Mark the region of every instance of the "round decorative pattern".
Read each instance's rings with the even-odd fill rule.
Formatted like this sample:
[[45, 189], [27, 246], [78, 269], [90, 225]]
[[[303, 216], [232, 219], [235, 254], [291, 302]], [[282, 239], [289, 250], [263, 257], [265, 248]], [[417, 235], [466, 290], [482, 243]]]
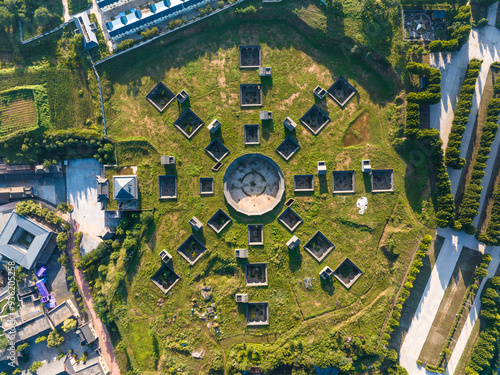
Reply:
[[228, 203], [237, 211], [245, 215], [252, 216], [259, 216], [271, 211], [278, 205], [282, 198], [285, 188], [284, 178], [280, 167], [270, 157], [257, 153], [250, 153], [237, 158], [228, 167], [225, 172], [223, 179], [223, 188], [225, 197]]

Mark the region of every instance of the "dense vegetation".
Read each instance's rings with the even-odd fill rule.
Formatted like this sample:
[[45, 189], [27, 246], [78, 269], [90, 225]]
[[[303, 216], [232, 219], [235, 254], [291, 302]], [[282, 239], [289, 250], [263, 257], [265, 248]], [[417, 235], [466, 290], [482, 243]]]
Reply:
[[492, 195], [493, 202], [490, 219], [487, 226], [485, 233], [479, 234], [478, 238], [483, 242], [490, 245], [498, 245], [500, 242], [500, 184], [498, 184], [495, 189]]
[[466, 162], [465, 159], [460, 157], [460, 150], [462, 143], [462, 137], [469, 120], [469, 116], [472, 105], [472, 100], [475, 90], [475, 86], [482, 61], [475, 59], [471, 59], [468, 65], [465, 77], [462, 85], [457, 104], [454, 111], [454, 116], [448, 142], [445, 155], [445, 161], [446, 165], [455, 169], [460, 169], [464, 167]]
[[17, 19], [20, 18], [23, 28], [23, 35], [25, 39], [32, 36], [37, 35], [54, 28], [62, 23], [62, 3], [55, 1], [19, 0], [4, 0], [0, 2], [0, 27], [10, 33], [13, 33], [16, 26]]
[[7, 156], [6, 162], [16, 162], [39, 163], [47, 167], [58, 163], [65, 159], [78, 158], [85, 156], [94, 156], [96, 159], [104, 164], [110, 164], [114, 159], [114, 145], [108, 140], [103, 139], [100, 134], [91, 130], [58, 131], [54, 130], [44, 132], [40, 130], [28, 132], [21, 132], [14, 137], [8, 139], [3, 143], [2, 152]]
[[448, 40], [435, 40], [429, 43], [429, 48], [430, 52], [436, 52], [441, 51], [452, 52], [458, 50], [467, 42], [471, 29], [471, 5], [463, 5], [458, 9], [458, 13], [453, 17], [451, 22], [448, 21], [447, 32]]
[[406, 67], [410, 73], [426, 76], [429, 85], [422, 91], [416, 93], [412, 92], [408, 93], [407, 97], [406, 116], [406, 125], [404, 133], [409, 139], [418, 140], [426, 143], [430, 149], [432, 161], [436, 175], [436, 195], [437, 207], [436, 218], [438, 226], [442, 227], [446, 227], [452, 224], [454, 216], [455, 205], [448, 173], [444, 164], [444, 157], [442, 149], [443, 142], [440, 137], [439, 131], [434, 129], [424, 130], [420, 130], [420, 105], [437, 104], [441, 98], [440, 86], [441, 76], [440, 70], [424, 64], [409, 62]]
[[500, 335], [498, 331], [500, 308], [499, 296], [500, 286], [500, 277], [492, 277], [485, 285], [481, 297], [480, 330], [479, 339], [475, 345], [470, 358], [467, 364], [466, 371], [466, 375], [479, 375], [491, 373], [497, 369], [496, 365], [498, 360], [499, 350], [498, 343], [500, 339]]
[[[478, 215], [482, 189], [481, 182], [485, 174], [486, 163], [488, 159], [492, 144], [495, 138], [496, 133], [498, 129], [498, 120], [500, 112], [500, 99], [494, 98], [488, 103], [487, 112], [487, 118], [482, 130], [479, 147], [477, 151], [477, 155], [471, 173], [471, 178], [465, 190], [463, 198], [458, 211], [458, 220], [467, 233], [472, 234], [476, 232], [476, 228], [472, 225], [474, 218]], [[500, 79], [498, 77], [495, 83], [500, 83]], [[499, 94], [496, 90], [494, 94]]]

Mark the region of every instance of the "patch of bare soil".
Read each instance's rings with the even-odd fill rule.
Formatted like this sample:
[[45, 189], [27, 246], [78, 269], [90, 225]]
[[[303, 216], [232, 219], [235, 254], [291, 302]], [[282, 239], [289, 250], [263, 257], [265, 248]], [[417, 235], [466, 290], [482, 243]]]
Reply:
[[343, 146], [346, 147], [352, 146], [366, 142], [370, 139], [369, 124], [370, 115], [369, 112], [365, 112], [359, 116], [349, 128], [345, 134], [343, 140]]

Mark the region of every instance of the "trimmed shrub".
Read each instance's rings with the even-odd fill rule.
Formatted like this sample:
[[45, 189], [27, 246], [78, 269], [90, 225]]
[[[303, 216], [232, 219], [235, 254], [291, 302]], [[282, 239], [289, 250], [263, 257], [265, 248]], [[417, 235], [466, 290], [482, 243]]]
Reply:
[[482, 188], [481, 184], [483, 176], [485, 175], [486, 162], [488, 159], [491, 149], [490, 147], [494, 140], [498, 129], [498, 120], [500, 112], [500, 100], [493, 97], [488, 104], [488, 117], [487, 121], [483, 126], [480, 138], [480, 143], [477, 155], [471, 174], [471, 178], [465, 190], [463, 198], [459, 208], [458, 219], [468, 234], [475, 234], [476, 228], [472, 226], [472, 222], [479, 212], [480, 199]]
[[[475, 89], [475, 85], [479, 72], [482, 61], [473, 58], [469, 63], [464, 81], [461, 90], [455, 110], [451, 129], [445, 155], [445, 163], [446, 165], [455, 169], [462, 169], [465, 165], [465, 159], [460, 157], [460, 149], [462, 142], [462, 137], [465, 130], [472, 105], [472, 97]], [[472, 84], [465, 84], [466, 81]], [[471, 83], [473, 79], [474, 84]]]

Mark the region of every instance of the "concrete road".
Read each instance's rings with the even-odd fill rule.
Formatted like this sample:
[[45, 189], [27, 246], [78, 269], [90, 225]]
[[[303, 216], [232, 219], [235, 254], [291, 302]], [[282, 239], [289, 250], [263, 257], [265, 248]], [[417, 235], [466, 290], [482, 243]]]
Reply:
[[460, 245], [457, 250], [453, 245], [450, 238], [446, 238], [442, 246], [441, 251], [433, 269], [421, 300], [413, 318], [406, 336], [400, 351], [400, 362], [402, 366], [406, 368], [411, 375], [420, 372], [416, 363], [433, 322], [446, 289], [462, 249]]
[[74, 210], [71, 214], [71, 219], [76, 230], [83, 233], [81, 248], [83, 254], [92, 251], [102, 240], [98, 236], [105, 227], [104, 211], [101, 210], [101, 206], [97, 199], [97, 189], [96, 176], [100, 174], [101, 164], [94, 159], [78, 159], [74, 160], [70, 160], [66, 169], [67, 203], [73, 206]]

